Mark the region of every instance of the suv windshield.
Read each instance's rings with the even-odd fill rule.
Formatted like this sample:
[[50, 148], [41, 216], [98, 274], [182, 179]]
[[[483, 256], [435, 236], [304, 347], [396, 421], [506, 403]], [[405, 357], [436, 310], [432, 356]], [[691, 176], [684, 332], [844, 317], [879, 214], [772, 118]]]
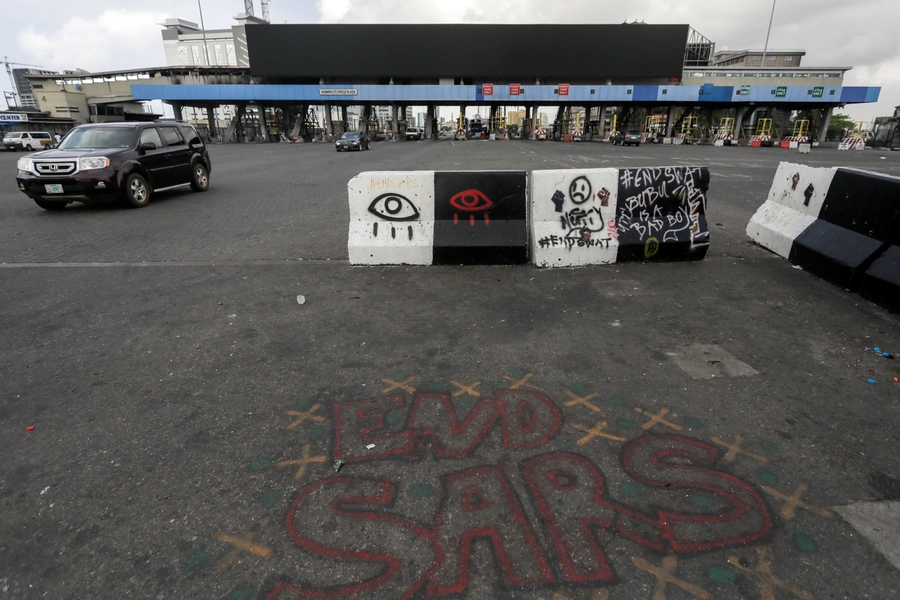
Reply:
[[73, 129], [59, 145], [58, 149], [80, 150], [128, 148], [132, 146], [134, 137], [134, 130], [128, 129], [100, 128]]

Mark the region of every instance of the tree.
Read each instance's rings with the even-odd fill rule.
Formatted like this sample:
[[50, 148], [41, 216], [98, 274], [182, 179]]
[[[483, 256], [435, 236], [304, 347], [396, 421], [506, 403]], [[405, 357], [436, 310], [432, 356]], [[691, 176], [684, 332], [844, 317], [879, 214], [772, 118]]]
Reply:
[[837, 138], [839, 139], [844, 137], [848, 130], [852, 132], [856, 125], [856, 124], [848, 115], [842, 114], [834, 114], [831, 118], [826, 137], [829, 139]]

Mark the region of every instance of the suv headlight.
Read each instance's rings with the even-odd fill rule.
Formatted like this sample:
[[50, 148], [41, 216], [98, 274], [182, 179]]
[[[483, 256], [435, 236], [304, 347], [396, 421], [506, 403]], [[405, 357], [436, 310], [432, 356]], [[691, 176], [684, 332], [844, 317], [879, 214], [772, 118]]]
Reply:
[[19, 171], [30, 172], [32, 171], [33, 161], [31, 158], [24, 157], [17, 160], [17, 168]]
[[109, 159], [105, 157], [81, 157], [79, 161], [79, 166], [80, 170], [85, 170], [100, 169], [109, 166]]

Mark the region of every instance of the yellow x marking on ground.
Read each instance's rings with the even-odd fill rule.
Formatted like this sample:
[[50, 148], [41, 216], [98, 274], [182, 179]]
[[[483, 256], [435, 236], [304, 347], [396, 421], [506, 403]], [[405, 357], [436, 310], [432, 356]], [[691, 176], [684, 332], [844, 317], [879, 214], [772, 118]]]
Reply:
[[740, 446], [742, 439], [742, 435], [735, 435], [734, 441], [730, 444], [716, 437], [712, 437], [711, 440], [716, 444], [728, 448], [728, 452], [723, 457], [726, 462], [733, 462], [738, 454], [743, 454], [764, 463], [768, 463], [768, 458], [764, 456], [743, 450]]
[[307, 444], [302, 447], [302, 457], [298, 459], [280, 462], [276, 466], [282, 467], [294, 465], [298, 465], [299, 466], [295, 476], [296, 479], [301, 478], [305, 472], [308, 464], [313, 463], [321, 463], [326, 461], [326, 456], [309, 456], [310, 446], [311, 445]]
[[312, 414], [320, 407], [320, 404], [315, 404], [307, 411], [286, 411], [286, 414], [297, 417], [299, 418], [289, 425], [286, 429], [292, 429], [303, 423], [304, 421], [308, 419], [319, 422], [324, 422], [324, 417]]
[[636, 407], [634, 410], [650, 418], [650, 421], [645, 422], [642, 426], [643, 430], [648, 430], [655, 426], [658, 422], [678, 431], [680, 431], [684, 428], [680, 425], [678, 425], [670, 422], [664, 419], [664, 416], [669, 413], [669, 409], [663, 408], [655, 415]]
[[809, 504], [800, 500], [801, 496], [808, 488], [808, 484], [800, 484], [790, 496], [786, 495], [767, 486], [762, 486], [762, 489], [769, 494], [784, 501], [780, 513], [782, 518], [789, 520], [793, 518], [796, 508], [801, 508], [827, 518], [832, 518], [833, 512]]
[[[214, 539], [232, 545], [233, 549], [229, 552], [218, 566], [218, 570], [222, 571], [230, 567], [242, 552], [247, 552], [268, 560], [273, 554], [273, 550], [266, 546], [255, 543], [256, 531], [251, 531], [241, 536], [234, 536], [223, 533], [219, 533], [214, 536]], [[270, 519], [266, 518], [259, 521], [259, 527], [253, 527], [257, 530], [267, 524]]]
[[595, 412], [601, 412], [601, 409], [589, 401], [589, 400], [600, 395], [597, 392], [584, 397], [580, 397], [569, 391], [566, 391], [565, 393], [573, 400], [565, 402], [563, 406], [570, 407], [580, 404], [585, 406]]
[[521, 380], [517, 380], [513, 377], [503, 376], [503, 378], [508, 380], [514, 382], [509, 388], [514, 390], [518, 389], [523, 386], [532, 388], [538, 391], [544, 391], [543, 389], [535, 386], [526, 382], [534, 375], [528, 372]]
[[401, 389], [409, 393], [415, 392], [415, 389], [408, 385], [415, 377], [410, 377], [402, 382], [397, 382], [390, 379], [382, 379], [381, 381], [389, 385], [389, 387], [382, 390], [382, 393], [387, 393], [396, 389]]
[[478, 381], [468, 386], [462, 384], [454, 380], [451, 380], [450, 383], [460, 388], [460, 390], [453, 392], [453, 397], [458, 397], [465, 393], [480, 398], [480, 394], [474, 389], [482, 383]]
[[577, 445], [584, 445], [595, 437], [602, 437], [616, 441], [624, 442], [628, 439], [608, 434], [603, 432], [603, 429], [607, 426], [606, 422], [598, 421], [592, 428], [588, 428], [582, 425], [574, 424], [573, 427], [580, 430], [587, 432], [588, 434], [577, 441]]
[[696, 597], [704, 600], [708, 600], [712, 597], [706, 590], [676, 577], [674, 574], [678, 562], [676, 557], [671, 555], [663, 558], [661, 567], [657, 567], [640, 557], [633, 557], [632, 561], [635, 566], [654, 575], [658, 579], [653, 593], [652, 600], [666, 600], [666, 589], [669, 584], [673, 584]]

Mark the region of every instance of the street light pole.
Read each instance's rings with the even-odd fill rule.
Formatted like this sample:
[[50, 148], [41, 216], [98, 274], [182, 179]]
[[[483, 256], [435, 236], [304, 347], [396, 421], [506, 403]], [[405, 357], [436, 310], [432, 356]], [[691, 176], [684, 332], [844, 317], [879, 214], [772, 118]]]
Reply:
[[207, 62], [207, 66], [211, 66], [209, 55], [207, 39], [206, 38], [205, 27], [203, 19], [201, 1], [197, 0], [201, 23], [201, 28], [203, 36], [204, 44], [204, 48]]
[[762, 57], [762, 68], [765, 68], [766, 64], [765, 63], [770, 33], [774, 15], [775, 5], [777, 0], [773, 0], [773, 4], [771, 13], [764, 50]]

